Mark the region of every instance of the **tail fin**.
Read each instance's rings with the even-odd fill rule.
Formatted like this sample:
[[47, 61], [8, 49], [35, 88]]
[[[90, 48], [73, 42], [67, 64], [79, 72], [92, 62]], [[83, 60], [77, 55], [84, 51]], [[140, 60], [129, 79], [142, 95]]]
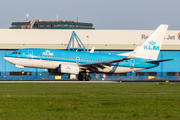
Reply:
[[135, 57], [147, 59], [150, 59], [157, 60], [157, 58], [159, 54], [159, 52], [161, 48], [165, 35], [168, 27], [168, 25], [163, 25], [163, 24], [159, 26], [151, 35], [143, 44], [140, 45], [142, 46], [140, 46], [135, 54]]

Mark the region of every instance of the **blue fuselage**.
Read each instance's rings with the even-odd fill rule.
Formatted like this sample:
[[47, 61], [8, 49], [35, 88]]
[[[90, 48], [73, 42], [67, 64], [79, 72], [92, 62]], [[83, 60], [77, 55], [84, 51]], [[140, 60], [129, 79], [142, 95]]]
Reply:
[[[17, 50], [14, 52], [5, 56], [5, 57], [16, 58], [39, 60], [50, 61], [58, 61], [72, 63], [78, 63], [76, 64], [82, 63], [86, 63], [97, 62], [113, 60], [118, 59], [126, 58], [127, 56], [114, 55], [102, 54], [92, 53], [84, 52], [80, 52], [61, 50], [48, 49], [32, 48], [29, 48], [25, 49], [21, 49]], [[113, 62], [113, 66], [125, 67], [142, 68], [148, 69], [149, 68], [157, 67], [160, 64], [158, 63], [146, 63], [147, 59], [138, 58], [134, 58], [132, 59], [126, 60], [122, 62], [114, 63]], [[11, 63], [15, 64], [12, 62], [11, 62]]]

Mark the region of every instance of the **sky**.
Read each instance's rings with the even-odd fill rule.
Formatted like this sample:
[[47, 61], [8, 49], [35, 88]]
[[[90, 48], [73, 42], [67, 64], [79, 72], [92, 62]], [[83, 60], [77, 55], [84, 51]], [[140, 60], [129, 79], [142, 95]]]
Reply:
[[24, 22], [26, 21], [25, 14], [29, 14], [29, 20], [31, 20], [34, 15], [34, 19], [51, 20], [55, 20], [57, 14], [59, 19], [74, 21], [78, 20], [77, 19], [77, 15], [79, 15], [79, 22], [86, 22], [93, 23], [94, 29], [104, 29], [127, 30], [153, 30], [157, 28], [161, 24], [169, 24], [169, 30], [180, 30], [180, 15], [177, 14], [180, 10], [180, 0], [0, 0], [0, 29], [8, 29], [11, 25], [12, 22], [18, 22], [16, 21]]

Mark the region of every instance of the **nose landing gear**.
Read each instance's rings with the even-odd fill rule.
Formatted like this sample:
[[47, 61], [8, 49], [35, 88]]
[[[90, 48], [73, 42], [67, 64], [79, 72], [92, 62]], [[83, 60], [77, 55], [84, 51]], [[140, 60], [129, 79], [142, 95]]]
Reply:
[[21, 74], [24, 75], [24, 69], [22, 69]]

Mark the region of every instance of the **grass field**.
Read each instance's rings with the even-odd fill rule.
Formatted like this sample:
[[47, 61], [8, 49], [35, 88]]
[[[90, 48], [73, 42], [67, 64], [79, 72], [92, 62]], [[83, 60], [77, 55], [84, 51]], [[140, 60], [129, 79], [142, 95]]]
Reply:
[[0, 83], [0, 120], [28, 120], [32, 119], [37, 120], [61, 120], [65, 119], [72, 120], [76, 119], [79, 120], [105, 120], [126, 119], [130, 120], [137, 119], [149, 120], [151, 119], [155, 120], [172, 119], [180, 119], [180, 84], [178, 83], [116, 83], [94, 83], [90, 84], [86, 83], [75, 83], [77, 84], [69, 83], [51, 83], [53, 84], [45, 83], [13, 83], [15, 84], [7, 83]]

